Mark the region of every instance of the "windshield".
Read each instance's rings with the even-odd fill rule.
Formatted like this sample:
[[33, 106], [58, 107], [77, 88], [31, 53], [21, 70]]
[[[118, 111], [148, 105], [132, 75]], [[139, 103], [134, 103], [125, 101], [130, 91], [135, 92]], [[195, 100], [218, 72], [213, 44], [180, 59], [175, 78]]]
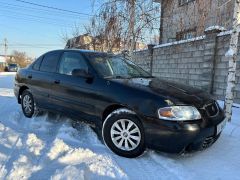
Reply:
[[17, 67], [17, 65], [15, 64], [10, 64], [9, 67]]
[[145, 71], [141, 68], [136, 65], [132, 62], [124, 58], [119, 56], [107, 55], [108, 54], [100, 55], [93, 54], [88, 56], [90, 62], [94, 68], [99, 74], [105, 78], [134, 78], [141, 77], [148, 78], [152, 77], [149, 73]]

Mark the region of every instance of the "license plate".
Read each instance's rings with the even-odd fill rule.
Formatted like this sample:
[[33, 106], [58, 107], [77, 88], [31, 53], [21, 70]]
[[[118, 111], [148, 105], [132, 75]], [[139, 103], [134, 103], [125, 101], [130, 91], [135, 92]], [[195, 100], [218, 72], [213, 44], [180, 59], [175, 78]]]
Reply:
[[222, 132], [222, 131], [226, 125], [227, 121], [227, 119], [224, 119], [221, 123], [217, 125], [217, 135]]

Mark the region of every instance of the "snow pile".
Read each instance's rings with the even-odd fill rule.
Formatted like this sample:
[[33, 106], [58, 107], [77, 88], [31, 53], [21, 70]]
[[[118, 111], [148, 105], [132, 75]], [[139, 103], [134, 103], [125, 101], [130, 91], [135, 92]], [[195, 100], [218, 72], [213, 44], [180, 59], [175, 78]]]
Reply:
[[154, 45], [154, 49], [164, 47], [175, 45], [186, 43], [197, 41], [202, 40], [206, 38], [205, 34], [204, 36], [201, 36], [189, 39], [177, 41], [169, 43], [162, 44], [155, 46]]
[[41, 139], [37, 138], [37, 136], [35, 134], [31, 133], [32, 134], [28, 134], [28, 138], [27, 139], [26, 144], [30, 152], [37, 156], [39, 156], [41, 151], [44, 147], [44, 144]]
[[10, 97], [14, 97], [14, 94], [13, 89], [5, 88], [0, 88], [0, 96]]
[[[181, 156], [161, 153], [148, 150], [143, 156], [133, 159], [122, 158], [114, 154], [98, 140], [97, 136], [89, 126], [80, 123], [76, 129], [71, 127], [72, 120], [66, 117], [50, 113], [45, 113], [30, 119], [25, 118], [22, 113], [20, 105], [17, 104], [15, 97], [7, 96], [5, 89], [9, 89], [7, 92], [12, 93], [14, 75], [0, 75], [0, 172], [0, 179], [53, 179], [55, 180], [66, 179], [159, 179], [176, 180], [199, 179], [200, 176], [202, 180], [217, 179], [228, 179], [235, 180], [239, 179], [240, 159], [239, 151], [240, 147], [240, 123], [239, 119], [240, 115], [240, 110], [239, 105], [235, 106], [233, 110], [233, 121], [227, 125], [219, 140], [211, 147], [202, 152], [198, 152]], [[223, 102], [219, 103], [223, 106]]]

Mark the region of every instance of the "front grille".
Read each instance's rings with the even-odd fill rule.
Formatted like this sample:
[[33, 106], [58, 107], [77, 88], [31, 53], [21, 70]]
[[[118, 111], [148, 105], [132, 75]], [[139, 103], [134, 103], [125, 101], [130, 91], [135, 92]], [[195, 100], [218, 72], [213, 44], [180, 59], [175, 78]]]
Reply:
[[202, 149], [205, 149], [209, 147], [215, 142], [216, 138], [212, 137], [209, 137], [205, 139], [202, 144]]
[[209, 104], [204, 106], [205, 109], [207, 113], [210, 117], [216, 116], [219, 112], [219, 108], [216, 102]]
[[217, 141], [217, 140], [220, 136], [220, 134], [216, 136], [214, 136], [206, 137], [205, 139], [198, 141], [192, 143], [186, 147], [185, 152], [190, 152], [198, 150], [203, 150], [209, 147]]

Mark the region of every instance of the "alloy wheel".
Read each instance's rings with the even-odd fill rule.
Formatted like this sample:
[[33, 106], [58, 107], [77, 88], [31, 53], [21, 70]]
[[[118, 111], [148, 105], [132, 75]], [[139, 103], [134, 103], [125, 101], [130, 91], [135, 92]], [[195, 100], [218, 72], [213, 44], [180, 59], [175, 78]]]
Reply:
[[119, 120], [115, 122], [112, 126], [110, 131], [111, 135], [112, 142], [113, 142], [115, 146], [122, 150], [126, 151], [130, 151], [133, 150], [138, 147], [139, 144], [141, 140], [141, 135], [139, 127], [133, 122], [131, 120], [125, 119], [119, 119]]
[[29, 95], [25, 95], [23, 98], [23, 105], [24, 111], [28, 114], [32, 112], [32, 100], [30, 96]]

